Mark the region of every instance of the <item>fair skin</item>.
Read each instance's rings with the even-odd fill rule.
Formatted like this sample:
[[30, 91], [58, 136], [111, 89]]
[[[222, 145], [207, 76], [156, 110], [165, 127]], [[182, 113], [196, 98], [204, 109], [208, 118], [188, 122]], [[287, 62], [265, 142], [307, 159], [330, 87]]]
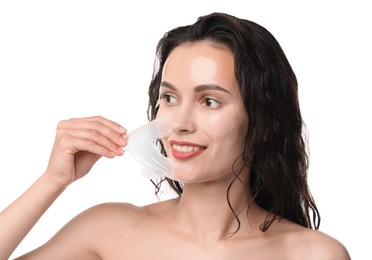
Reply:
[[[175, 177], [185, 183], [182, 197], [142, 207], [121, 203], [109, 203], [96, 206], [85, 211], [66, 224], [49, 242], [18, 259], [248, 259], [350, 259], [344, 247], [336, 240], [318, 231], [307, 229], [284, 219], [274, 222], [267, 232], [259, 231], [259, 225], [263, 222], [267, 212], [254, 203], [246, 210], [252, 194], [247, 190], [249, 179], [249, 170], [244, 168], [239, 181], [234, 182], [230, 199], [233, 206], [239, 214], [241, 225], [236, 235], [230, 236], [237, 228], [237, 223], [226, 201], [226, 189], [232, 179], [232, 165], [243, 149], [242, 142], [249, 120], [245, 112], [234, 74], [234, 58], [230, 50], [204, 42], [180, 45], [170, 54], [163, 71], [158, 117], [174, 115], [171, 127], [174, 133], [163, 139], [165, 148], [174, 165]], [[111, 158], [123, 155], [126, 142], [126, 131], [116, 123], [100, 117], [63, 120], [59, 125], [54, 146], [46, 172], [28, 191], [0, 214], [0, 243], [2, 247], [0, 259], [6, 259], [40, 217], [69, 184], [85, 175], [101, 156]], [[234, 165], [236, 170], [243, 166], [238, 160]]]

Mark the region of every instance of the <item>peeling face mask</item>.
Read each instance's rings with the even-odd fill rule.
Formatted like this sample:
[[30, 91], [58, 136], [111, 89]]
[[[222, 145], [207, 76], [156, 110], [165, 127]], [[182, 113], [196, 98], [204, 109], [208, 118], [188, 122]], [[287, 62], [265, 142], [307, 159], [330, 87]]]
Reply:
[[169, 126], [170, 119], [166, 117], [160, 119], [156, 119], [129, 132], [128, 133], [128, 142], [125, 151], [130, 153], [135, 160], [141, 165], [141, 175], [150, 179], [154, 179], [162, 177], [166, 177], [175, 180], [173, 173], [172, 165], [170, 159], [164, 156], [156, 145], [158, 139], [169, 136], [172, 132], [171, 128]]

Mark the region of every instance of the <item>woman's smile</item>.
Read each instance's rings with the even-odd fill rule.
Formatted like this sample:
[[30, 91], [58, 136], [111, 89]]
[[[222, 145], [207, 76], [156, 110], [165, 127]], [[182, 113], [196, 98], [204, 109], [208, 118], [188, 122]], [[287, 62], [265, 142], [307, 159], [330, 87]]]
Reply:
[[190, 159], [202, 153], [207, 147], [196, 144], [189, 142], [184, 141], [180, 141], [170, 140], [172, 155], [175, 159], [182, 160]]

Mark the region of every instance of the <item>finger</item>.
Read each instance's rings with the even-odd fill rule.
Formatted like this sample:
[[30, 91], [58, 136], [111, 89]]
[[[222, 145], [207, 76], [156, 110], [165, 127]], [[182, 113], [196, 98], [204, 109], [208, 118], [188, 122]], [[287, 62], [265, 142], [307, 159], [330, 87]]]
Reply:
[[101, 116], [91, 116], [93, 117], [77, 118], [72, 118], [69, 120], [74, 121], [98, 121], [112, 128], [117, 131], [121, 134], [125, 134], [127, 131], [124, 127], [117, 123], [113, 121], [108, 119]]
[[102, 156], [109, 158], [114, 158], [117, 154], [106, 148], [102, 146], [98, 145], [94, 142], [89, 140], [79, 139], [75, 141], [75, 148], [79, 150], [80, 151], [84, 151], [92, 153], [97, 155]]
[[[59, 123], [58, 128], [59, 130], [63, 129], [68, 130], [93, 130], [92, 135], [96, 135], [99, 133], [116, 144], [122, 147], [126, 145], [127, 141], [126, 130], [120, 132], [116, 129], [111, 127], [113, 125], [107, 125], [105, 120], [104, 122], [96, 120], [90, 120], [86, 119], [80, 119], [64, 120]], [[117, 125], [115, 122], [115, 128]]]
[[[99, 146], [103, 147], [108, 150], [109, 150], [117, 155], [121, 155], [125, 152], [124, 151], [121, 146], [125, 146], [128, 142], [126, 140], [120, 141], [120, 146], [116, 143], [115, 143], [110, 139], [103, 135], [99, 132], [93, 129], [75, 130], [66, 130], [62, 129], [64, 130], [60, 130], [60, 134], [63, 135], [68, 135], [77, 140], [80, 139], [93, 142]], [[62, 132], [67, 132], [65, 133]]]
[[91, 152], [89, 153], [95, 154], [99, 156], [105, 156], [103, 157], [113, 158], [118, 155], [122, 155], [125, 151], [121, 151], [115, 152], [111, 150], [104, 146], [100, 145], [97, 143], [91, 140], [79, 138], [77, 138], [71, 135], [65, 135], [59, 139], [59, 143], [63, 150], [69, 151], [74, 154], [75, 154], [80, 151]]

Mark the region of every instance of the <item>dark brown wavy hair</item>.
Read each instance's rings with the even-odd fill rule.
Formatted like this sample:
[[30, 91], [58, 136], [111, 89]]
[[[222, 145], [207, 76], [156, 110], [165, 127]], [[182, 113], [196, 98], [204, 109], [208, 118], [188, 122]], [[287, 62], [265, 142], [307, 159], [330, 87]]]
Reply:
[[[260, 227], [262, 231], [266, 231], [276, 218], [285, 218], [308, 228], [319, 229], [320, 215], [307, 184], [308, 157], [304, 124], [301, 116], [298, 98], [298, 86], [296, 77], [280, 45], [270, 32], [263, 27], [253, 22], [222, 13], [213, 13], [200, 17], [194, 24], [176, 28], [166, 33], [157, 45], [153, 76], [149, 88], [149, 97], [148, 116], [149, 120], [155, 120], [158, 110], [156, 106], [158, 99], [162, 72], [165, 61], [174, 48], [184, 43], [196, 42], [205, 40], [213, 43], [225, 45], [234, 54], [235, 62], [235, 75], [240, 87], [240, 91], [249, 119], [249, 124], [245, 140], [245, 146], [242, 156], [246, 164], [250, 169], [250, 188], [255, 202], [260, 206], [270, 212]], [[164, 179], [180, 197], [183, 191], [182, 183], [165, 178], [155, 185], [159, 188]], [[229, 193], [232, 182], [227, 191], [227, 200], [240, 226], [240, 221], [229, 200]], [[235, 176], [233, 182], [239, 177], [240, 171]]]

